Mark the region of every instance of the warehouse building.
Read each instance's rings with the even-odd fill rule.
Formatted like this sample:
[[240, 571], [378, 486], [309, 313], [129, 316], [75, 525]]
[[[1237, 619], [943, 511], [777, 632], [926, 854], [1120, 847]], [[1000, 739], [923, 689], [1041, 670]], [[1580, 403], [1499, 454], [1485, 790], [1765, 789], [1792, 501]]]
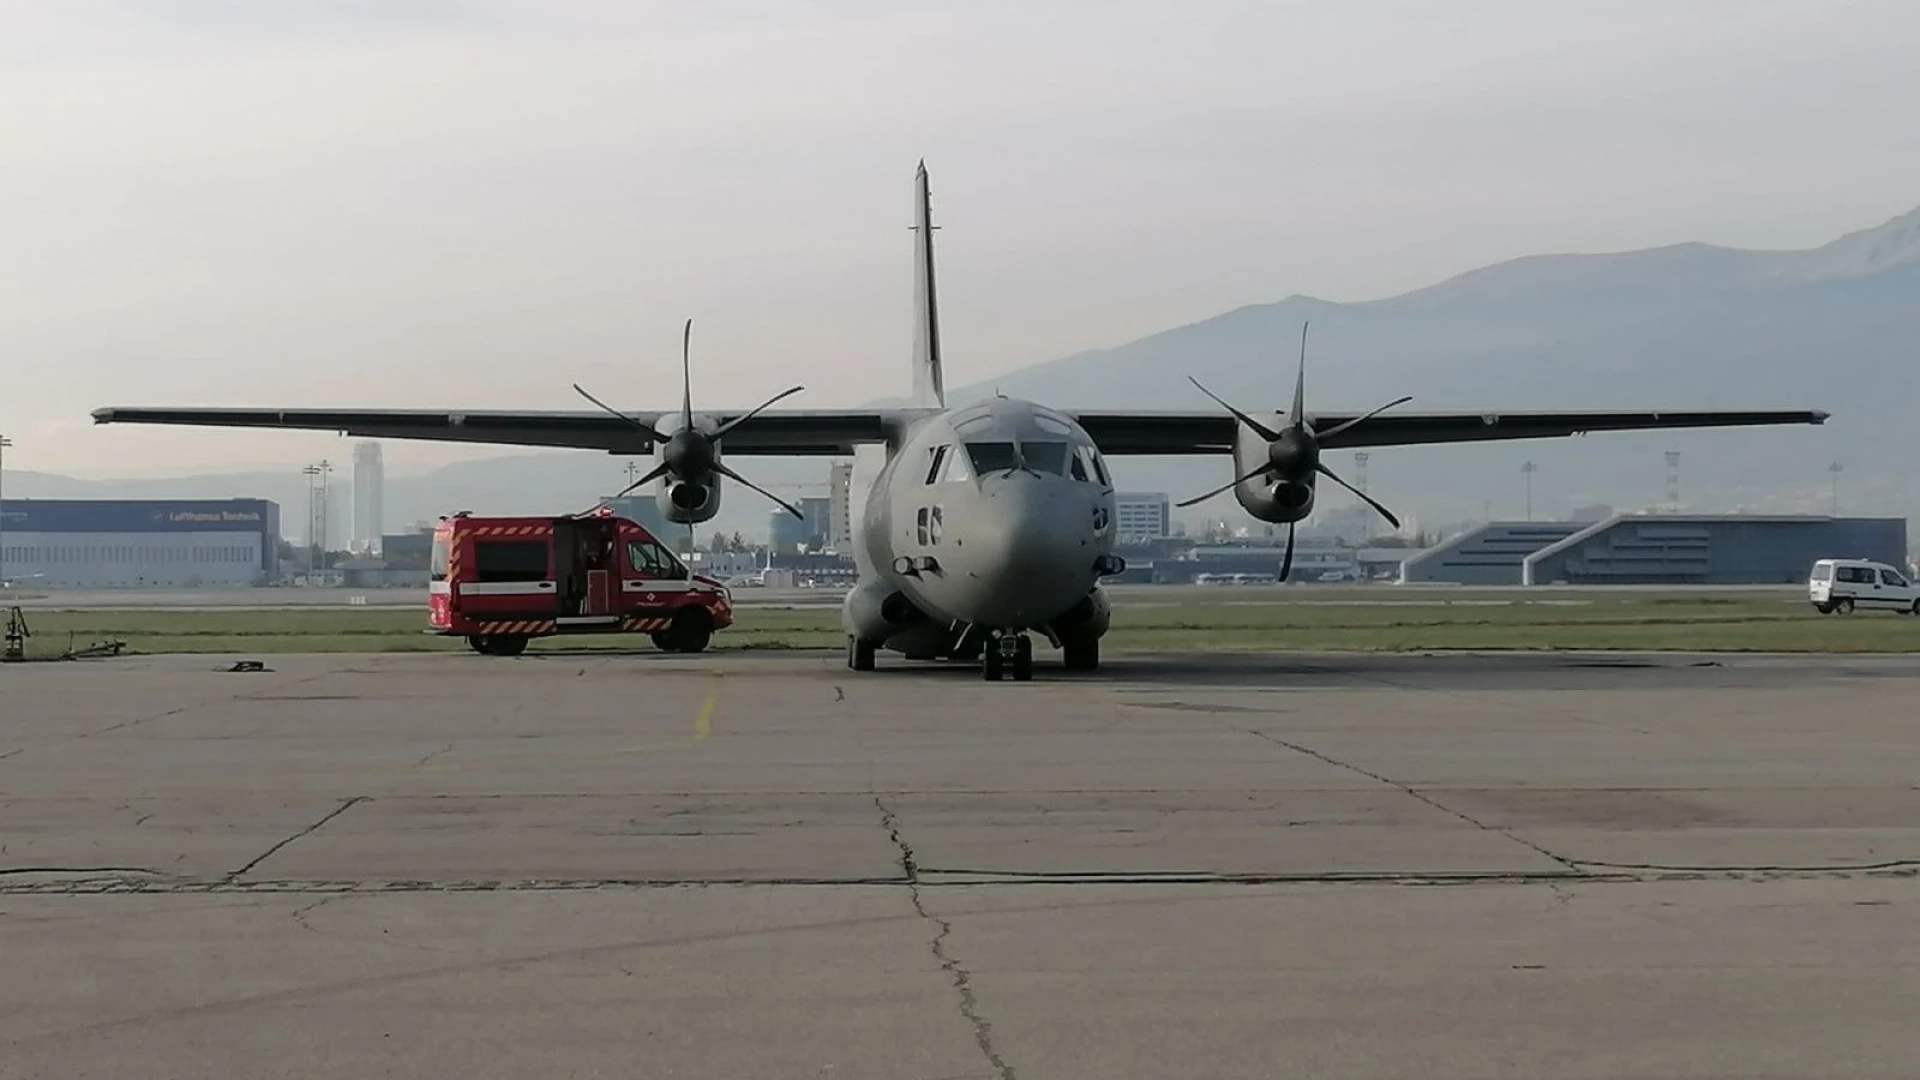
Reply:
[[1846, 518], [1817, 515], [1690, 515], [1650, 513], [1612, 515], [1598, 522], [1492, 522], [1408, 557], [1402, 565], [1400, 581], [1492, 586], [1507, 585], [1676, 584], [1731, 585], [1804, 583], [1814, 561], [1821, 558], [1859, 558], [1906, 565], [1906, 519]]
[[1619, 516], [1588, 526], [1525, 557], [1522, 569], [1522, 584], [1785, 584], [1806, 582], [1813, 563], [1820, 558], [1850, 558], [1880, 561], [1899, 568], [1906, 564], [1907, 530], [1904, 518], [1877, 519], [1816, 516], [1727, 515], [1723, 516], [1635, 515]]
[[1400, 581], [1407, 583], [1427, 582], [1490, 586], [1520, 584], [1526, 557], [1585, 528], [1581, 522], [1490, 522], [1407, 557], [1401, 566]]
[[0, 575], [38, 587], [247, 586], [264, 584], [276, 575], [279, 533], [279, 507], [268, 500], [62, 500], [10, 499], [0, 503]]

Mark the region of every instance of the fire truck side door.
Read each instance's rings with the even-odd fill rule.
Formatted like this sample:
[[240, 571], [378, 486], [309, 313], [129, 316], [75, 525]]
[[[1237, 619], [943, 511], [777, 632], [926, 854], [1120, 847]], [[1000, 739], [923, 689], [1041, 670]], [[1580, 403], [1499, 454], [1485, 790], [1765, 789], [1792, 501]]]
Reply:
[[593, 522], [590, 526], [583, 522], [581, 530], [581, 547], [586, 567], [586, 615], [604, 616], [616, 613], [614, 596], [618, 575], [617, 526], [611, 522]]

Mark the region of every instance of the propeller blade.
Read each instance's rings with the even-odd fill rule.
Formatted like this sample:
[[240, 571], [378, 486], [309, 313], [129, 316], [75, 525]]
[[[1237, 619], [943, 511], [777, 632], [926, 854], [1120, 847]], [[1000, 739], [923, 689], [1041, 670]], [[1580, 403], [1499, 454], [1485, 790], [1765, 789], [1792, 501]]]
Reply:
[[1189, 375], [1189, 380], [1204, 394], [1225, 408], [1236, 418], [1269, 442], [1277, 440], [1279, 435], [1209, 390]]
[[1295, 528], [1296, 523], [1289, 521], [1288, 526], [1287, 541], [1282, 565], [1278, 579], [1282, 582], [1288, 580], [1294, 552]]
[[1338, 484], [1361, 499], [1378, 512], [1396, 529], [1400, 528], [1400, 523], [1396, 516], [1381, 504], [1365, 493], [1354, 487], [1323, 464], [1316, 464], [1316, 471]]
[[1404, 396], [1359, 417], [1347, 421], [1327, 431], [1317, 433], [1318, 439], [1324, 442], [1387, 410], [1412, 400], [1412, 396]]
[[803, 390], [803, 386], [794, 386], [770, 399], [759, 406], [740, 416], [733, 418], [717, 428], [712, 437], [716, 440], [732, 429], [781, 400]]
[[593, 396], [576, 383], [573, 387], [577, 393], [606, 412], [631, 424], [657, 442], [665, 442], [664, 438], [652, 427], [611, 407]]
[[722, 462], [715, 462], [713, 468], [716, 473], [734, 480], [772, 500], [797, 518], [804, 521], [804, 515], [798, 508], [752, 482]]
[[1273, 466], [1270, 462], [1262, 465], [1242, 476], [1236, 478], [1228, 483], [1201, 495], [1176, 504], [1182, 508], [1199, 503], [1231, 489], [1241, 483], [1255, 478], [1272, 470]]
[[1289, 425], [1297, 428], [1303, 426], [1304, 412], [1304, 373], [1308, 322], [1303, 322], [1299, 365], [1293, 401], [1290, 413]]
[[690, 378], [690, 345], [691, 317], [686, 322], [683, 332], [683, 399], [682, 430], [692, 429], [692, 416]]

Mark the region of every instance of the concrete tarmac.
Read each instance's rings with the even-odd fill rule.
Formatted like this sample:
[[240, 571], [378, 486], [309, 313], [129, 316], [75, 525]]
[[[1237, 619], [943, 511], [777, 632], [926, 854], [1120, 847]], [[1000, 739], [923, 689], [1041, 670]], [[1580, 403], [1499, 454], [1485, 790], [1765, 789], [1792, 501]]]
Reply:
[[255, 1076], [869, 1078], [1398, 1077], [1911, 1077], [1920, 1054], [1920, 721], [1920, 659], [1671, 655], [1117, 656], [1096, 676], [1069, 676], [1048, 659], [1031, 683], [985, 684], [973, 669], [882, 660], [866, 675], [823, 653], [686, 656], [626, 655], [269, 657], [266, 672], [227, 672], [233, 657], [163, 657], [0, 667], [0, 1077]]

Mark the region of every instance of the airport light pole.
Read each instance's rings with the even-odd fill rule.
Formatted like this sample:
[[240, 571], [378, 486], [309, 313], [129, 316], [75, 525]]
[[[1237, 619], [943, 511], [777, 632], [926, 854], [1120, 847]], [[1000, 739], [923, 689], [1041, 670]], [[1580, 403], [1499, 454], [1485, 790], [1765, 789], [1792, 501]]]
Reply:
[[1838, 490], [1838, 478], [1843, 469], [1843, 465], [1837, 461], [1827, 466], [1830, 474], [1831, 492], [1831, 516], [1839, 517]]
[[1525, 479], [1526, 501], [1526, 520], [1531, 521], [1533, 517], [1533, 474], [1538, 471], [1538, 465], [1529, 459], [1522, 464], [1521, 471]]
[[1680, 477], [1679, 468], [1681, 455], [1679, 451], [1667, 450], [1665, 454], [1667, 469], [1668, 500], [1672, 512], [1678, 513], [1680, 506]]
[[323, 459], [319, 464], [320, 475], [319, 486], [319, 568], [322, 573], [326, 572], [325, 559], [329, 531], [330, 475], [332, 466], [328, 460]]
[[0, 434], [0, 588], [6, 585], [4, 536], [5, 528], [4, 497], [4, 458], [5, 450], [13, 445], [12, 440]]
[[306, 573], [308, 585], [312, 584], [316, 558], [316, 524], [318, 517], [315, 488], [316, 479], [322, 471], [320, 466], [311, 464], [303, 467], [302, 472], [307, 478], [308, 511], [306, 533]]

